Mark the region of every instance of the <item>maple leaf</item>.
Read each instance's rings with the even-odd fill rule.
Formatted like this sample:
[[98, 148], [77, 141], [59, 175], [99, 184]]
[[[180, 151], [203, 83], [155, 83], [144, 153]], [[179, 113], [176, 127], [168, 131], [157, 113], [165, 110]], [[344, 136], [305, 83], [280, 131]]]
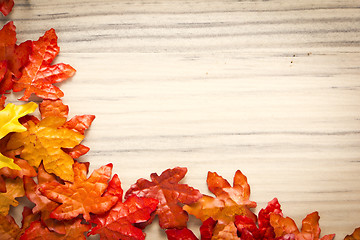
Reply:
[[38, 215], [33, 215], [31, 209], [25, 206], [23, 210], [22, 217], [23, 215], [22, 223], [22, 227], [20, 228], [16, 223], [13, 217], [9, 215], [5, 216], [4, 215], [0, 215], [0, 239], [5, 240], [18, 240], [20, 237], [30, 225], [31, 222], [39, 220], [38, 219]]
[[66, 128], [60, 128], [66, 123], [66, 118], [60, 117], [46, 117], [36, 125], [33, 121], [28, 121], [28, 130], [25, 132], [13, 134], [10, 139], [7, 145], [7, 149], [18, 149], [23, 147], [20, 156], [23, 159], [27, 160], [31, 166], [38, 167], [43, 160], [44, 167], [47, 172], [52, 173], [67, 181], [73, 181], [73, 171], [72, 167], [73, 163], [73, 159], [60, 148], [72, 148], [78, 145], [83, 140], [84, 136], [81, 134]]
[[204, 221], [200, 228], [201, 240], [211, 240], [211, 237], [212, 239], [214, 229], [217, 223], [218, 222], [212, 219], [213, 218], [208, 218], [208, 219]]
[[5, 75], [7, 71], [7, 61], [0, 61], [0, 82], [2, 81], [5, 76]]
[[181, 208], [180, 203], [189, 204], [196, 202], [202, 196], [199, 191], [185, 184], [179, 184], [179, 181], [186, 175], [187, 169], [185, 168], [178, 167], [166, 170], [159, 176], [155, 173], [150, 175], [152, 181], [151, 182], [145, 179], [140, 179], [133, 185], [130, 188], [126, 193], [125, 198], [127, 198], [134, 194], [140, 197], [156, 198], [159, 202], [156, 212], [159, 218], [159, 223], [161, 228], [181, 228], [186, 227], [188, 219], [187, 213]]
[[6, 179], [6, 190], [8, 190], [4, 193], [0, 193], [0, 214], [5, 215], [7, 215], [9, 211], [10, 205], [14, 206], [15, 207], [19, 204], [15, 199], [15, 198], [24, 196], [24, 192], [23, 183], [22, 179], [18, 178], [16, 179]]
[[42, 101], [39, 106], [39, 110], [41, 114], [41, 118], [43, 119], [46, 117], [50, 116], [65, 117], [67, 118], [68, 116], [69, 109], [68, 105], [63, 104], [62, 100], [58, 99], [59, 100], [46, 100], [46, 99]]
[[[19, 123], [18, 120], [19, 118], [28, 114], [34, 112], [37, 107], [37, 105], [33, 102], [22, 105], [15, 105], [11, 103], [7, 104], [5, 108], [0, 111], [0, 139], [4, 137], [11, 132], [21, 132], [26, 131], [26, 128]], [[0, 154], [0, 168], [7, 167], [14, 169], [20, 170], [20, 167], [14, 163], [12, 159], [4, 156], [5, 155]]]
[[282, 239], [292, 238], [296, 240], [331, 240], [334, 238], [335, 234], [326, 235], [320, 238], [320, 228], [318, 223], [320, 218], [317, 211], [312, 213], [308, 215], [304, 219], [303, 218], [301, 232], [297, 227], [293, 219], [287, 217], [285, 218], [278, 214], [274, 213], [270, 214], [270, 223], [274, 230], [276, 238], [284, 238]]
[[122, 192], [121, 183], [117, 175], [114, 175], [113, 179], [109, 183], [109, 187], [103, 196], [114, 196], [118, 197], [118, 202], [109, 212], [104, 215], [97, 215], [93, 217], [90, 222], [98, 225], [92, 229], [88, 234], [88, 236], [98, 234], [100, 234], [100, 238], [108, 240], [116, 239], [135, 239], [133, 240], [145, 239], [145, 235], [142, 230], [134, 226], [134, 224], [145, 222], [151, 218], [150, 214], [155, 211], [158, 204], [157, 199], [138, 197], [135, 195], [130, 196], [125, 202], [121, 202], [122, 196]]
[[90, 229], [90, 225], [81, 223], [81, 219], [73, 219], [75, 220], [67, 221], [65, 223], [66, 233], [64, 234], [60, 234], [55, 232], [51, 232], [48, 228], [42, 225], [40, 221], [35, 221], [31, 223], [29, 228], [27, 228], [23, 235], [20, 238], [20, 240], [41, 240], [45, 239], [68, 240], [81, 240], [81, 239], [85, 240], [86, 238], [84, 234], [86, 232]]
[[50, 65], [53, 60], [59, 52], [59, 48], [57, 45], [57, 37], [54, 29], [50, 29], [37, 41], [32, 42], [32, 52], [29, 58], [29, 62], [23, 69], [21, 78], [14, 81], [13, 91], [17, 92], [25, 89], [24, 96], [18, 100], [27, 101], [33, 92], [35, 94], [39, 97], [45, 99], [52, 99], [54, 100], [63, 97], [63, 92], [57, 87], [51, 84], [61, 82], [74, 75], [75, 69], [69, 65], [60, 63], [55, 65]]
[[118, 197], [114, 196], [102, 196], [108, 185], [108, 181], [111, 175], [112, 165], [111, 163], [94, 171], [88, 179], [86, 179], [88, 171], [88, 164], [75, 162], [73, 166], [74, 170], [74, 183], [65, 182], [64, 185], [57, 182], [44, 183], [39, 189], [41, 193], [51, 200], [62, 204], [53, 211], [50, 215], [50, 217], [60, 220], [66, 220], [74, 218], [82, 213], [85, 220], [90, 220], [90, 212], [96, 214], [102, 214], [109, 210], [112, 206], [116, 204]]
[[254, 240], [275, 239], [275, 233], [273, 228], [270, 223], [270, 214], [275, 213], [282, 216], [281, 207], [276, 197], [269, 202], [266, 208], [260, 210], [258, 216], [258, 228], [256, 222], [252, 219], [248, 217], [243, 215], [239, 215], [235, 216], [235, 224], [238, 230], [238, 234], [241, 239]]
[[182, 228], [184, 229], [169, 229], [165, 231], [167, 235], [168, 240], [198, 240], [198, 239], [194, 234], [192, 231], [187, 228]]
[[[3, 66], [5, 65], [6, 70], [5, 73], [2, 73], [3, 77], [0, 77], [0, 93], [5, 93], [13, 87], [13, 80], [17, 79], [21, 77], [21, 71], [25, 64], [26, 65], [29, 59], [29, 55], [31, 51], [31, 41], [27, 41], [16, 46], [16, 29], [12, 21], [4, 26], [0, 31], [0, 60]], [[1, 71], [4, 71], [3, 67]]]
[[1, 11], [3, 15], [6, 16], [10, 13], [14, 5], [14, 0], [0, 0], [0, 13]]
[[345, 240], [360, 240], [360, 226], [358, 229], [357, 227], [351, 235], [347, 235], [344, 239]]
[[66, 232], [64, 224], [50, 217], [51, 212], [55, 210], [60, 204], [50, 200], [46, 197], [41, 194], [38, 187], [44, 184], [53, 182], [57, 182], [55, 176], [47, 173], [41, 164], [38, 169], [38, 185], [32, 178], [28, 177], [23, 178], [24, 183], [25, 193], [27, 197], [31, 202], [35, 203], [35, 207], [31, 210], [34, 214], [41, 213], [41, 222], [51, 230], [61, 234], [65, 234]]
[[5, 106], [5, 102], [6, 98], [5, 95], [2, 95], [0, 98], [0, 110], [2, 110], [5, 108], [4, 104]]
[[[250, 194], [250, 187], [245, 176], [239, 170], [235, 173], [233, 187], [223, 178], [216, 173], [210, 172], [208, 173], [207, 180], [208, 187], [211, 192], [215, 194], [216, 198], [205, 195], [194, 204], [183, 206], [184, 210], [203, 221], [203, 222], [209, 218], [211, 218], [217, 222], [214, 230], [213, 239], [220, 237], [224, 234], [227, 236], [235, 232], [231, 225], [234, 225], [235, 215], [244, 215], [256, 221], [256, 216], [249, 210], [256, 207], [256, 203], [249, 200]], [[234, 235], [234, 240], [238, 237]], [[223, 234], [222, 231], [226, 231]]]

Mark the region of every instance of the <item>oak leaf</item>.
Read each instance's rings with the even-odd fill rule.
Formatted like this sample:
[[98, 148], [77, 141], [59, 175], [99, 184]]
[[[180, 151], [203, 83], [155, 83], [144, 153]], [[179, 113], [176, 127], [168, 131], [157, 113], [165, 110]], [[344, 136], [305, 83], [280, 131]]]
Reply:
[[6, 16], [10, 13], [14, 5], [14, 0], [0, 0], [0, 13], [1, 11], [3, 15]]
[[195, 202], [203, 196], [199, 191], [185, 184], [179, 184], [179, 181], [186, 175], [187, 169], [185, 168], [177, 167], [175, 168], [166, 170], [159, 176], [155, 173], [150, 175], [152, 182], [145, 179], [140, 179], [133, 185], [130, 188], [126, 193], [125, 198], [129, 198], [133, 194], [142, 197], [154, 198], [158, 200], [159, 204], [156, 213], [159, 218], [159, 223], [161, 228], [183, 228], [187, 226], [188, 216], [179, 204], [190, 204]]
[[42, 161], [47, 172], [52, 173], [67, 181], [73, 181], [73, 171], [72, 167], [73, 163], [73, 159], [61, 149], [64, 148], [72, 148], [78, 145], [83, 140], [84, 136], [77, 132], [64, 128], [60, 128], [66, 123], [66, 118], [60, 117], [46, 117], [36, 125], [31, 121], [27, 122], [28, 126], [28, 130], [25, 132], [13, 134], [10, 139], [7, 145], [8, 149], [16, 149], [23, 148], [19, 157], [28, 161], [31, 166], [38, 167]]
[[22, 179], [18, 178], [14, 179], [7, 179], [5, 180], [6, 184], [6, 190], [8, 190], [4, 193], [0, 193], [0, 214], [3, 215], [7, 215], [9, 211], [10, 205], [14, 206], [14, 207], [18, 206], [19, 203], [15, 200], [15, 198], [24, 196], [25, 192], [24, 191], [23, 183]]
[[54, 29], [50, 29], [37, 41], [32, 42], [32, 52], [29, 58], [29, 62], [23, 69], [21, 78], [14, 81], [13, 91], [17, 92], [25, 89], [24, 96], [18, 100], [28, 101], [32, 93], [36, 94], [39, 97], [45, 99], [52, 99], [54, 100], [63, 97], [63, 92], [57, 87], [51, 84], [61, 82], [74, 75], [75, 69], [69, 65], [61, 63], [53, 65], [50, 65], [53, 60], [59, 52], [59, 48], [57, 44], [57, 37]]
[[360, 240], [360, 227], [358, 227], [358, 229], [357, 227], [351, 235], [347, 235], [344, 239], [345, 240]]
[[[256, 207], [256, 203], [249, 200], [250, 194], [250, 187], [245, 176], [239, 170], [235, 173], [233, 187], [223, 178], [216, 173], [209, 172], [207, 178], [208, 189], [216, 196], [216, 198], [205, 195], [195, 203], [183, 207], [188, 213], [198, 218], [203, 222], [209, 218], [211, 218], [217, 222], [212, 239], [221, 239], [222, 235], [230, 236], [232, 233], [236, 232], [231, 225], [235, 228], [234, 221], [236, 215], [244, 215], [256, 221], [256, 216], [249, 210]], [[233, 236], [235, 240], [237, 236]]]
[[[15, 105], [11, 103], [7, 104], [5, 108], [0, 111], [0, 139], [4, 138], [8, 133], [13, 132], [22, 132], [26, 131], [26, 128], [18, 122], [19, 118], [28, 114], [34, 112], [37, 107], [37, 105], [33, 102], [22, 105]], [[0, 154], [0, 168], [7, 167], [14, 169], [20, 170], [20, 167], [14, 163], [12, 159], [4, 156], [5, 155]]]
[[122, 196], [121, 182], [116, 174], [109, 183], [109, 186], [106, 192], [103, 196], [114, 196], [118, 197], [118, 202], [107, 214], [93, 216], [90, 222], [97, 225], [88, 234], [88, 236], [98, 234], [100, 234], [100, 239], [110, 240], [125, 239], [130, 239], [139, 240], [145, 239], [145, 234], [133, 224], [143, 223], [150, 219], [150, 214], [155, 211], [158, 204], [157, 199], [138, 197], [135, 195], [130, 196], [125, 202], [121, 202]]
[[53, 211], [50, 215], [50, 217], [60, 220], [66, 220], [74, 218], [82, 213], [85, 220], [90, 220], [90, 213], [98, 214], [102, 214], [109, 210], [112, 206], [116, 204], [118, 197], [114, 196], [102, 196], [108, 185], [108, 180], [110, 179], [112, 168], [112, 164], [109, 164], [94, 171], [87, 180], [88, 164], [75, 162], [73, 166], [74, 170], [74, 183], [65, 182], [65, 184], [61, 184], [57, 182], [44, 183], [39, 189], [41, 193], [51, 200], [62, 204]]
[[308, 215], [304, 219], [303, 218], [301, 232], [297, 227], [293, 219], [287, 217], [285, 218], [278, 214], [274, 213], [270, 214], [270, 223], [274, 230], [276, 238], [285, 239], [292, 238], [296, 240], [331, 240], [334, 238], [335, 234], [326, 235], [320, 238], [320, 233], [321, 231], [318, 223], [320, 218], [317, 211], [312, 213]]

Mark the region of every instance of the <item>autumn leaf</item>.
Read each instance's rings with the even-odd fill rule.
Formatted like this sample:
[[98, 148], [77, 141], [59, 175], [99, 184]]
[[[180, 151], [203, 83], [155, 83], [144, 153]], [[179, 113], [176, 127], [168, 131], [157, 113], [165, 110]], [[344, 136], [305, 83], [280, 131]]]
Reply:
[[[211, 218], [217, 222], [214, 231], [213, 239], [220, 237], [224, 234], [227, 236], [232, 233], [236, 232], [230, 225], [232, 224], [236, 228], [234, 224], [235, 216], [238, 215], [244, 215], [256, 221], [256, 216], [249, 210], [256, 207], [256, 203], [249, 200], [250, 194], [250, 187], [245, 176], [238, 170], [235, 175], [234, 180], [233, 187], [223, 178], [216, 173], [210, 172], [208, 173], [207, 182], [209, 190], [215, 194], [216, 198], [205, 195], [195, 203], [184, 206], [184, 210], [198, 218], [203, 222], [209, 218]], [[235, 240], [237, 236], [233, 235]], [[222, 231], [226, 231], [226, 233], [222, 233]]]
[[0, 0], [0, 13], [1, 11], [3, 15], [6, 16], [10, 13], [14, 5], [14, 0]]
[[275, 234], [274, 229], [270, 223], [270, 214], [275, 213], [281, 217], [282, 215], [281, 207], [276, 197], [269, 202], [266, 208], [264, 208], [259, 211], [257, 224], [253, 219], [243, 215], [239, 215], [235, 216], [235, 224], [238, 230], [238, 234], [241, 239], [254, 240], [275, 239]]
[[31, 51], [31, 41], [27, 41], [16, 46], [16, 29], [12, 21], [4, 26], [0, 31], [0, 61], [5, 69], [1, 68], [2, 70], [0, 75], [4, 75], [0, 79], [0, 93], [2, 94], [12, 89], [13, 85], [13, 81], [21, 77], [21, 72], [22, 68], [26, 65], [29, 59], [29, 55]]
[[39, 106], [39, 110], [41, 114], [41, 118], [44, 119], [44, 118], [49, 116], [64, 117], [68, 118], [69, 109], [68, 105], [63, 104], [62, 100], [58, 99], [59, 100], [46, 100], [46, 99], [42, 101]]
[[9, 211], [10, 205], [14, 206], [14, 207], [18, 206], [19, 203], [15, 200], [15, 198], [24, 196], [25, 191], [24, 193], [23, 183], [22, 179], [19, 178], [15, 179], [6, 179], [6, 190], [8, 190], [4, 193], [0, 193], [0, 214], [3, 215], [7, 215]]
[[[28, 114], [34, 112], [37, 107], [37, 105], [33, 102], [22, 105], [15, 105], [11, 103], [7, 104], [5, 108], [0, 111], [0, 139], [1, 139], [11, 132], [23, 132], [27, 129], [19, 123], [18, 120], [19, 118]], [[0, 168], [7, 167], [14, 169], [20, 170], [20, 167], [14, 163], [12, 159], [4, 156], [5, 155], [0, 154]]]
[[4, 109], [5, 107], [5, 102], [6, 98], [5, 95], [2, 95], [0, 98], [0, 111]]
[[129, 198], [133, 194], [142, 197], [154, 198], [158, 200], [159, 204], [156, 213], [159, 218], [159, 223], [161, 228], [182, 228], [187, 226], [188, 216], [186, 212], [182, 210], [180, 204], [190, 204], [195, 202], [203, 196], [199, 191], [185, 184], [179, 184], [179, 181], [186, 175], [187, 169], [185, 168], [177, 167], [175, 168], [166, 170], [159, 176], [155, 173], [150, 175], [152, 181], [151, 182], [145, 179], [140, 179], [133, 185], [130, 188], [126, 193], [125, 198]]
[[317, 211], [312, 213], [308, 215], [304, 219], [303, 218], [301, 232], [297, 227], [293, 219], [287, 217], [285, 218], [278, 214], [274, 213], [270, 214], [270, 224], [274, 229], [276, 239], [277, 238], [285, 237], [286, 238], [291, 237], [297, 240], [332, 240], [336, 234], [330, 234], [320, 238], [320, 228], [318, 223], [320, 218]]
[[116, 204], [118, 197], [114, 196], [102, 196], [106, 189], [111, 175], [112, 165], [111, 163], [94, 171], [88, 179], [86, 178], [88, 171], [88, 164], [75, 162], [73, 167], [74, 169], [74, 183], [65, 182], [65, 184], [61, 184], [57, 182], [44, 183], [39, 189], [41, 193], [51, 200], [62, 204], [53, 211], [50, 215], [50, 217], [60, 220], [66, 220], [74, 218], [82, 213], [85, 220], [90, 220], [90, 213], [98, 214], [102, 214], [109, 210], [112, 206]]
[[[62, 100], [58, 99], [59, 100], [43, 100], [39, 107], [42, 119], [49, 117], [67, 117], [68, 115], [69, 109], [67, 105], [63, 104]], [[79, 115], [74, 117], [65, 123], [62, 127], [78, 132], [84, 135], [85, 130], [89, 128], [92, 122], [96, 117], [93, 115]], [[80, 144], [72, 148], [62, 148], [62, 150], [74, 159], [79, 157], [87, 153], [91, 149], [88, 147]]]
[[184, 229], [169, 229], [165, 231], [167, 235], [168, 240], [198, 240], [198, 239], [194, 234], [192, 231], [187, 228], [182, 228]]
[[72, 148], [78, 145], [83, 140], [84, 136], [77, 132], [64, 128], [60, 128], [66, 123], [66, 118], [60, 117], [46, 117], [36, 125], [31, 121], [27, 122], [28, 126], [28, 130], [25, 132], [13, 134], [10, 139], [7, 145], [8, 149], [18, 149], [23, 147], [20, 156], [23, 159], [27, 160], [31, 166], [38, 167], [42, 161], [47, 172], [52, 173], [67, 181], [73, 181], [73, 171], [72, 167], [73, 163], [73, 159], [61, 149], [64, 148]]
[[345, 240], [360, 240], [360, 226], [358, 229], [357, 227], [351, 235], [347, 235], [344, 239]]
[[211, 240], [211, 237], [212, 239], [214, 229], [217, 223], [218, 222], [212, 219], [213, 218], [209, 218], [203, 222], [200, 228], [201, 240]]
[[57, 182], [57, 181], [54, 175], [48, 174], [45, 170], [41, 164], [38, 170], [38, 185], [32, 178], [28, 177], [23, 178], [24, 183], [25, 193], [27, 197], [31, 202], [35, 203], [35, 207], [31, 210], [34, 214], [41, 213], [41, 222], [51, 230], [61, 234], [65, 234], [66, 232], [64, 224], [50, 217], [51, 212], [61, 205], [53, 201], [42, 195], [39, 190], [39, 186], [49, 183], [53, 182]]
[[141, 229], [137, 228], [134, 224], [145, 222], [150, 219], [150, 214], [155, 211], [158, 204], [157, 199], [138, 197], [135, 195], [130, 196], [125, 202], [121, 202], [122, 196], [121, 182], [116, 174], [109, 183], [109, 187], [103, 196], [114, 196], [118, 197], [118, 202], [109, 212], [104, 215], [99, 215], [93, 216], [90, 222], [98, 225], [92, 229], [88, 234], [88, 236], [92, 235], [99, 234], [101, 239], [111, 240], [124, 239], [132, 239], [136, 240], [145, 239], [145, 235]]
[[61, 82], [74, 75], [75, 69], [69, 65], [61, 63], [54, 65], [50, 65], [53, 60], [59, 52], [59, 48], [57, 44], [57, 37], [54, 29], [49, 29], [38, 41], [34, 41], [32, 45], [32, 52], [30, 55], [29, 62], [23, 69], [21, 78], [14, 81], [13, 91], [17, 92], [25, 89], [24, 96], [18, 100], [28, 101], [32, 93], [36, 94], [39, 97], [45, 99], [52, 99], [54, 100], [63, 97], [63, 92], [57, 87], [51, 84]]
[[60, 234], [55, 232], [51, 232], [48, 228], [42, 225], [40, 221], [35, 221], [31, 223], [30, 227], [26, 229], [25, 233], [20, 237], [20, 240], [41, 240], [45, 239], [56, 240], [81, 240], [81, 239], [85, 240], [86, 238], [84, 234], [86, 232], [90, 229], [90, 225], [81, 223], [81, 219], [73, 219], [75, 220], [67, 221], [65, 223], [66, 233], [64, 234]]
[[38, 219], [38, 215], [36, 215], [32, 214], [31, 209], [25, 206], [23, 210], [22, 217], [23, 215], [22, 222], [22, 227], [20, 228], [15, 221], [13, 217], [9, 215], [5, 216], [4, 215], [0, 215], [0, 239], [5, 240], [18, 240], [20, 237], [30, 225], [31, 222], [39, 220]]

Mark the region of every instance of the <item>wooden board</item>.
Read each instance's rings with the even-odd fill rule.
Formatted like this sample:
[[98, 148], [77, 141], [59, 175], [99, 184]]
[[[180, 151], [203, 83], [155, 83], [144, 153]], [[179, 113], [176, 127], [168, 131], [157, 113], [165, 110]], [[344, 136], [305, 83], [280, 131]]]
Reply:
[[[156, 0], [152, 1], [86, 0], [73, 1], [15, 0], [15, 7], [10, 15], [0, 19], [2, 25], [12, 19], [17, 27], [18, 40], [36, 39], [50, 28], [56, 28], [61, 52], [56, 61], [68, 63], [77, 69], [77, 75], [60, 85], [65, 93], [64, 102], [70, 105], [70, 114], [95, 114], [97, 118], [87, 135], [85, 144], [91, 147], [91, 151], [80, 160], [91, 162], [91, 170], [112, 161], [125, 190], [139, 178], [177, 166], [188, 167], [188, 173], [185, 182], [207, 193], [206, 180], [207, 170], [216, 171], [230, 181], [238, 168], [248, 177], [252, 192], [251, 199], [258, 202], [257, 211], [275, 196], [280, 200], [285, 214], [294, 218], [299, 225], [306, 214], [316, 210], [320, 212], [322, 233], [337, 233], [336, 239], [341, 239], [360, 225], [360, 5], [358, 1], [306, 1], [252, 1], [214, 0], [174, 1]], [[167, 239], [154, 223], [147, 231], [147, 239]], [[9, 100], [14, 101], [18, 95], [13, 95]]]

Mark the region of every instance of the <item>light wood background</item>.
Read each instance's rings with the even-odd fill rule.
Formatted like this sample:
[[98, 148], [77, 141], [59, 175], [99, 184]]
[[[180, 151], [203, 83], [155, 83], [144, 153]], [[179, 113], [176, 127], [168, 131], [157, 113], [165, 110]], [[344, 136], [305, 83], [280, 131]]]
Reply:
[[[252, 192], [251, 199], [259, 203], [256, 212], [274, 197], [278, 197], [285, 215], [294, 218], [299, 225], [308, 213], [319, 210], [322, 234], [337, 233], [336, 239], [341, 239], [360, 225], [360, 2], [356, 0], [245, 1], [225, 0], [194, 0], [190, 1], [158, 0], [147, 1], [133, 0], [71, 0], [54, 1], [44, 0], [15, 0], [15, 7], [9, 16], [0, 20], [2, 25], [12, 19], [17, 27], [18, 41], [35, 40], [50, 28], [56, 28], [61, 52], [56, 61], [70, 64], [79, 71], [72, 79], [59, 85], [65, 93], [64, 102], [70, 105], [70, 114], [96, 114], [96, 119], [84, 142], [92, 149], [81, 161], [91, 161], [91, 170], [113, 161], [114, 172], [119, 174], [125, 190], [139, 178], [177, 166], [188, 167], [188, 173], [185, 182], [207, 194], [206, 180], [207, 170], [216, 171], [231, 182], [235, 171], [239, 168], [248, 178]], [[154, 223], [147, 231], [147, 239], [167, 239]], [[17, 95], [10, 98], [13, 102]]]

